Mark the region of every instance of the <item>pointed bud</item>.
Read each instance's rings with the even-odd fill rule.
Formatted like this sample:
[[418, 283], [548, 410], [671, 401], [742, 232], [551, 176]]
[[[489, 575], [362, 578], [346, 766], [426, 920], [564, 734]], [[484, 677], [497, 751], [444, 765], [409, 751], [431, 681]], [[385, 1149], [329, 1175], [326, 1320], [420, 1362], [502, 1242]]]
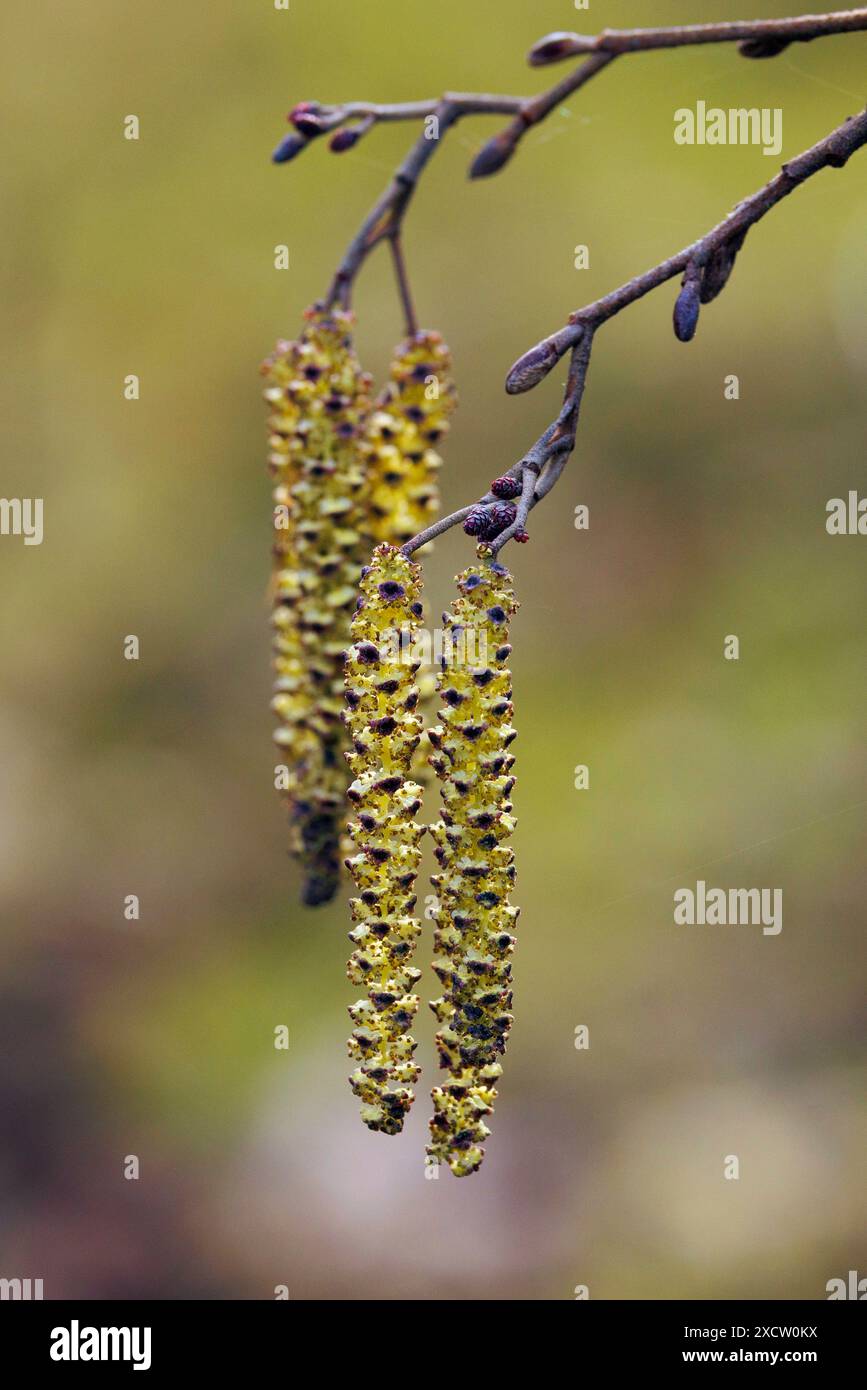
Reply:
[[688, 342], [694, 337], [699, 317], [700, 305], [699, 282], [697, 278], [689, 276], [685, 281], [674, 306], [673, 321], [675, 334], [679, 341]]
[[726, 242], [711, 255], [702, 271], [700, 297], [702, 305], [713, 301], [725, 286], [732, 271], [737, 254], [743, 244], [746, 235], [746, 231]]
[[549, 338], [527, 352], [511, 367], [506, 380], [506, 390], [508, 394], [520, 394], [535, 387], [551, 370], [559, 358]]
[[329, 145], [332, 152], [341, 153], [351, 149], [358, 141], [363, 133], [363, 128], [359, 126], [345, 127], [336, 131], [332, 136]]
[[524, 354], [511, 368], [506, 379], [505, 388], [508, 394], [520, 394], [535, 387], [552, 369], [568, 349], [576, 344], [583, 337], [584, 327], [579, 323], [568, 325]]
[[288, 119], [298, 132], [310, 139], [323, 133], [323, 126], [316, 102], [301, 102], [288, 114]]
[[469, 169], [469, 178], [474, 179], [489, 176], [499, 171], [511, 158], [515, 148], [515, 137], [511, 125], [491, 138], [481, 149], [475, 157]]
[[595, 44], [594, 38], [564, 31], [557, 31], [543, 37], [529, 50], [528, 61], [531, 66], [542, 66], [578, 54], [593, 51]]
[[743, 40], [738, 45], [738, 52], [745, 57], [755, 59], [762, 59], [775, 57], [789, 46], [790, 39], [769, 36]]
[[271, 155], [272, 163], [281, 164], [288, 162], [294, 158], [305, 148], [308, 142], [304, 137], [294, 133], [290, 133], [282, 139]]

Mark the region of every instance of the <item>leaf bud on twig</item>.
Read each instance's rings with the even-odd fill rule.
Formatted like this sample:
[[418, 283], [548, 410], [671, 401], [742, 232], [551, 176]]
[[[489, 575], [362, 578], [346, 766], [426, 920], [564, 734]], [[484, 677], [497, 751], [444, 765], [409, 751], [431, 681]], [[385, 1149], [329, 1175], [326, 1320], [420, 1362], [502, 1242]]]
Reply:
[[533, 388], [544, 379], [568, 349], [576, 344], [584, 334], [583, 324], [570, 324], [532, 348], [514, 363], [507, 376], [505, 386], [508, 394], [520, 394]]
[[293, 132], [285, 136], [273, 151], [271, 158], [273, 163], [278, 164], [287, 163], [298, 155], [307, 145], [308, 141], [305, 137]]
[[509, 160], [514, 152], [516, 141], [512, 127], [506, 127], [486, 143], [476, 155], [470, 167], [469, 178], [474, 179], [489, 176], [499, 171]]
[[768, 36], [742, 40], [738, 45], [738, 51], [741, 56], [753, 59], [763, 59], [775, 57], [789, 46], [790, 40], [778, 37]]
[[330, 150], [335, 153], [342, 153], [352, 148], [360, 139], [363, 129], [359, 126], [340, 128], [332, 135], [329, 144]]
[[576, 34], [564, 31], [557, 31], [545, 36], [534, 44], [528, 55], [528, 63], [533, 66], [543, 66], [569, 56], [592, 51], [595, 47], [595, 41], [593, 37]]
[[295, 106], [289, 114], [288, 119], [298, 132], [310, 139], [322, 134], [325, 129], [316, 103], [310, 102], [301, 102]]
[[698, 268], [691, 262], [684, 275], [682, 288], [677, 298], [674, 309], [673, 320], [675, 334], [679, 341], [688, 342], [693, 338], [697, 327], [700, 309], [700, 282]]

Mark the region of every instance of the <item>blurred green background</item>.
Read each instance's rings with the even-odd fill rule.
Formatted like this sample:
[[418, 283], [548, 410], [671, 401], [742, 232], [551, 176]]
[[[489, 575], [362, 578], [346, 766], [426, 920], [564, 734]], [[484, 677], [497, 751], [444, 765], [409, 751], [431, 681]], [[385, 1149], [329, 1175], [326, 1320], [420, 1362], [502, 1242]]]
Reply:
[[[583, 1283], [593, 1298], [824, 1298], [826, 1280], [867, 1264], [863, 1235], [865, 790], [864, 539], [826, 536], [825, 502], [864, 484], [866, 152], [801, 189], [751, 233], [725, 295], [705, 310], [693, 345], [674, 341], [669, 284], [607, 326], [595, 345], [576, 458], [510, 558], [523, 606], [514, 630], [520, 927], [513, 1031], [485, 1166], [474, 1178], [425, 1180], [423, 1161], [435, 1026], [421, 1009], [419, 1098], [402, 1139], [368, 1134], [347, 1087], [346, 904], [302, 912], [273, 781], [266, 602], [271, 518], [258, 364], [278, 335], [291, 335], [416, 131], [385, 126], [338, 160], [321, 143], [285, 169], [268, 163], [290, 106], [302, 98], [405, 100], [452, 89], [535, 92], [566, 72], [527, 70], [525, 52], [543, 32], [787, 14], [783, 3], [593, 3], [586, 13], [563, 1], [292, 0], [286, 14], [266, 0], [10, 2], [3, 12], [3, 495], [45, 498], [45, 544], [0, 539], [2, 846], [0, 1275], [44, 1278], [46, 1297], [270, 1297], [279, 1283], [295, 1298], [567, 1298]], [[801, 151], [862, 105], [867, 35], [797, 46], [772, 62], [746, 62], [729, 46], [642, 55], [616, 63], [530, 136], [499, 177], [468, 184], [464, 171], [497, 119], [462, 122], [433, 161], [410, 214], [405, 242], [422, 323], [443, 331], [454, 352], [461, 403], [445, 452], [444, 505], [461, 506], [518, 457], [558, 409], [562, 372], [525, 398], [505, 398], [502, 379], [513, 358], [583, 305], [701, 234], [778, 167], [757, 148], [681, 148], [672, 142], [674, 108], [695, 103], [783, 108], [783, 158]], [[713, 885], [782, 887], [784, 930], [673, 926], [672, 892], [701, 876]], [[386, 252], [376, 254], [358, 286], [358, 343], [379, 380], [401, 329]], [[427, 598], [439, 612], [470, 544], [453, 531], [425, 564]], [[123, 400], [126, 374], [141, 375], [141, 400]], [[141, 637], [140, 662], [122, 659], [127, 633]], [[141, 921], [124, 920], [123, 898], [140, 895]], [[141, 117], [141, 140], [121, 138], [128, 113]], [[740, 636], [740, 662], [722, 660], [728, 633]], [[575, 764], [590, 765], [590, 790], [573, 789]], [[290, 271], [274, 270], [275, 244], [289, 244]], [[723, 399], [726, 374], [740, 376], [740, 401]], [[727, 1154], [739, 1155], [741, 1180], [723, 1180]], [[574, 270], [576, 244], [590, 246], [590, 270]], [[573, 528], [578, 503], [591, 507], [588, 533]], [[289, 1026], [290, 1050], [273, 1049], [277, 1024]], [[140, 1157], [140, 1181], [122, 1176], [128, 1154]], [[579, 1024], [590, 1027], [590, 1051], [574, 1049]]]

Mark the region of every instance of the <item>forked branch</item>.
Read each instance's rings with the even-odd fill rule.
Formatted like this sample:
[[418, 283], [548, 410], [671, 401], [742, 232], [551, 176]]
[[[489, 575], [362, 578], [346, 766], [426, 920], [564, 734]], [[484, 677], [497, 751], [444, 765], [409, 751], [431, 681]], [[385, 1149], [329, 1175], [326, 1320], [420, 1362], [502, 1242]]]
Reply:
[[[609, 29], [594, 37], [561, 32], [547, 36], [531, 48], [528, 61], [535, 67], [581, 55], [585, 61], [549, 90], [531, 97], [469, 93], [446, 93], [444, 97], [404, 103], [382, 104], [361, 101], [332, 104], [306, 101], [296, 105], [288, 115], [294, 129], [276, 148], [272, 157], [276, 163], [288, 163], [318, 138], [330, 133], [330, 148], [335, 154], [350, 150], [377, 124], [423, 120], [426, 126], [348, 247], [326, 296], [326, 303], [349, 306], [354, 280], [370, 252], [382, 242], [399, 239], [405, 214], [423, 171], [445, 133], [461, 119], [471, 115], [510, 115], [513, 119], [481, 148], [469, 169], [471, 179], [498, 173], [510, 159], [525, 135], [617, 57], [625, 54], [705, 43], [738, 42], [741, 55], [753, 58], [773, 57], [793, 42], [802, 42], [829, 35], [867, 29], [867, 8], [784, 19], [618, 31]], [[397, 285], [405, 311], [409, 298], [405, 267]], [[412, 331], [413, 314], [405, 312], [408, 331]]]
[[[787, 163], [767, 185], [737, 205], [729, 215], [697, 241], [594, 302], [572, 313], [565, 326], [527, 351], [512, 367], [506, 379], [506, 391], [517, 395], [538, 385], [571, 348], [571, 364], [563, 404], [555, 421], [508, 474], [521, 483], [521, 497], [514, 520], [494, 536], [483, 537], [495, 556], [509, 540], [522, 535], [529, 510], [546, 496], [560, 476], [573, 447], [594, 334], [604, 323], [657, 287], [682, 273], [682, 286], [674, 307], [674, 332], [681, 342], [693, 339], [701, 306], [712, 301], [724, 289], [749, 229], [791, 192], [824, 168], [842, 168], [853, 153], [867, 143], [867, 110], [846, 120], [822, 140]], [[492, 510], [497, 499], [490, 492], [476, 503], [464, 508], [410, 540], [402, 549], [407, 555], [479, 509]], [[525, 484], [529, 474], [535, 481], [528, 501]]]
[[[425, 126], [347, 249], [325, 297], [325, 304], [349, 308], [355, 279], [372, 250], [382, 242], [390, 243], [407, 332], [415, 333], [417, 323], [401, 241], [405, 214], [424, 170], [448, 130], [468, 115], [505, 115], [512, 119], [478, 151], [469, 169], [471, 179], [493, 175], [506, 165], [526, 134], [615, 59], [632, 54], [712, 43], [737, 43], [740, 55], [751, 60], [775, 57], [791, 45], [837, 34], [867, 31], [867, 7], [790, 18], [605, 31], [593, 37], [563, 32], [546, 35], [529, 51], [530, 66], [543, 66], [577, 57], [583, 60], [555, 86], [533, 97], [451, 92], [440, 98], [396, 104], [301, 102], [288, 115], [294, 128], [273, 153], [275, 163], [288, 163], [319, 137], [330, 133], [330, 149], [337, 154], [353, 148], [376, 124], [422, 120]], [[509, 371], [505, 390], [514, 395], [535, 387], [569, 351], [572, 355], [563, 403], [558, 415], [523, 458], [507, 472], [515, 499], [504, 522], [502, 498], [492, 492], [435, 523], [403, 546], [406, 555], [461, 522], [496, 554], [511, 538], [526, 539], [525, 524], [530, 511], [556, 484], [572, 451], [595, 330], [632, 303], [678, 274], [684, 278], [674, 309], [674, 330], [681, 341], [690, 341], [696, 330], [700, 308], [722, 292], [749, 229], [794, 189], [824, 167], [842, 167], [853, 152], [867, 143], [867, 112], [848, 119], [822, 141], [787, 163], [766, 186], [745, 200], [703, 238], [572, 315], [564, 326], [524, 354]]]

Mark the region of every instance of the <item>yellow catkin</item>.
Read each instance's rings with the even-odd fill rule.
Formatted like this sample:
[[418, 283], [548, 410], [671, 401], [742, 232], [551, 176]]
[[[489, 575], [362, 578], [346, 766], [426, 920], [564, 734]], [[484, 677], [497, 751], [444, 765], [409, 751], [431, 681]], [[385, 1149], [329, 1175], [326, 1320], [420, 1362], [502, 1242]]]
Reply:
[[354, 1025], [348, 1053], [358, 1064], [349, 1081], [362, 1103], [362, 1119], [371, 1129], [389, 1134], [399, 1133], [414, 1097], [412, 1087], [420, 1072], [413, 1060], [416, 1044], [409, 1031], [420, 1002], [415, 990], [421, 972], [410, 964], [421, 926], [413, 913], [423, 827], [413, 819], [421, 804], [421, 788], [410, 776], [411, 761], [423, 728], [418, 707], [417, 662], [409, 659], [421, 608], [419, 567], [386, 543], [377, 547], [362, 574], [358, 607], [352, 622], [352, 643], [346, 655], [346, 724], [353, 745], [347, 757], [354, 778], [347, 793], [355, 815], [348, 829], [355, 852], [347, 861], [359, 894], [351, 900], [354, 949], [347, 972], [350, 980], [368, 991], [349, 1011]]
[[[496, 563], [483, 563], [466, 569], [457, 579], [459, 594], [445, 618], [443, 668], [439, 677], [440, 723], [428, 733], [436, 751], [431, 761], [441, 781], [441, 819], [432, 829], [440, 872], [432, 878], [437, 894], [434, 968], [444, 992], [431, 1006], [440, 1026], [436, 1041], [440, 1063], [449, 1077], [432, 1092], [434, 1111], [430, 1124], [429, 1162], [447, 1163], [458, 1177], [477, 1171], [484, 1156], [483, 1142], [489, 1133], [484, 1117], [492, 1112], [500, 1061], [511, 1025], [511, 962], [518, 909], [508, 902], [514, 879], [513, 851], [506, 843], [515, 826], [511, 804], [513, 756], [507, 751], [516, 733], [511, 723], [513, 711], [508, 624], [517, 607], [508, 570]], [[491, 553], [480, 550], [480, 559], [488, 562]]]
[[278, 721], [274, 736], [289, 771], [284, 795], [289, 809], [290, 849], [305, 869], [304, 901], [312, 906], [331, 899], [339, 878], [340, 838], [348, 776], [343, 754], [347, 745], [342, 723], [343, 663], [359, 574], [367, 551], [365, 474], [359, 443], [370, 408], [370, 378], [362, 371], [351, 344], [352, 315], [315, 307], [307, 312], [305, 326], [297, 342], [281, 341], [262, 368], [269, 414], [269, 469], [274, 480], [275, 529], [273, 603], [275, 690], [272, 707]]
[[434, 446], [449, 428], [449, 419], [458, 400], [451, 376], [451, 356], [439, 333], [423, 329], [397, 346], [390, 370], [390, 381], [378, 399], [365, 429], [363, 451], [369, 483], [369, 531], [374, 541], [401, 545], [429, 525], [437, 513], [439, 502], [437, 475], [442, 462]]
[[[435, 446], [450, 427], [449, 422], [457, 403], [450, 353], [439, 332], [422, 330], [404, 340], [394, 351], [389, 382], [379, 397], [365, 429], [362, 448], [368, 480], [368, 531], [374, 541], [401, 545], [432, 523], [439, 509], [438, 473], [442, 462]], [[427, 737], [424, 733], [413, 761], [412, 773], [423, 786], [429, 777]], [[423, 671], [419, 676], [422, 708], [428, 705], [434, 694], [435, 677], [432, 671]]]

